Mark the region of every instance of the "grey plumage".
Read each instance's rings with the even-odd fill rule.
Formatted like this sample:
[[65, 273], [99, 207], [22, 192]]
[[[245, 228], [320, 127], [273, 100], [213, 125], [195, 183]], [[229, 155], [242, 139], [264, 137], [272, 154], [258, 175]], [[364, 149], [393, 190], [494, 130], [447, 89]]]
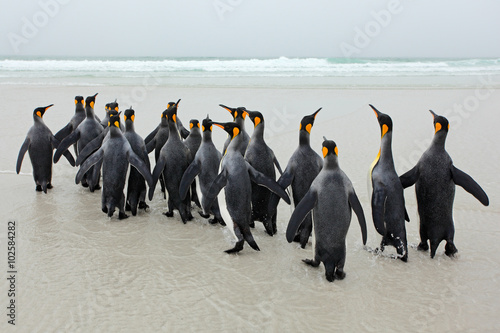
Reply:
[[[232, 108], [221, 104], [218, 105], [222, 107], [231, 113], [234, 122], [238, 125], [241, 130], [241, 135], [240, 140], [243, 142], [239, 146], [239, 151], [244, 157], [247, 146], [249, 142], [250, 138], [248, 134], [245, 129], [245, 120], [247, 113], [245, 112], [247, 108], [243, 107]], [[228, 136], [225, 142], [223, 147], [222, 154], [224, 155], [231, 140], [231, 136]]]
[[[86, 117], [85, 113], [84, 98], [81, 96], [75, 96], [75, 112], [70, 120], [67, 125], [60, 130], [54, 135], [58, 140], [60, 142], [66, 137], [71, 134]], [[76, 156], [78, 156], [77, 144], [73, 144]]]

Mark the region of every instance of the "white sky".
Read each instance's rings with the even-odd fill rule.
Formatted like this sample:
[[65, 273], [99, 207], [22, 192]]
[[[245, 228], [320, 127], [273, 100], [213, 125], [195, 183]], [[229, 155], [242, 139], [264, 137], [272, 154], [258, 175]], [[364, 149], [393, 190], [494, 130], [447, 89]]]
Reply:
[[[161, 1], [71, 0], [22, 0], [16, 1], [0, 0], [0, 55], [61, 56], [114, 56], [211, 57], [347, 57], [500, 57], [500, 1], [494, 0], [383, 0], [348, 1], [344, 0], [168, 0]], [[378, 18], [373, 13], [389, 13]]]

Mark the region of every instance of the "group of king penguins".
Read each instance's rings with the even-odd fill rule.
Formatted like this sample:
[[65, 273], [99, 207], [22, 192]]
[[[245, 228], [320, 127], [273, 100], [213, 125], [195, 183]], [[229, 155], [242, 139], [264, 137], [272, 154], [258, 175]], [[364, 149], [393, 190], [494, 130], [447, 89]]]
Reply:
[[[208, 116], [200, 122], [191, 119], [188, 131], [177, 116], [180, 100], [168, 103], [167, 109], [162, 112], [160, 124], [144, 139], [134, 130], [135, 113], [132, 108], [125, 110], [122, 123], [117, 101], [106, 104], [106, 117], [101, 121], [94, 113], [96, 94], [85, 99], [81, 96], [75, 96], [75, 113], [67, 125], [54, 135], [44, 123], [43, 116], [52, 105], [36, 108], [33, 113], [34, 124], [29, 130], [18, 156], [16, 170], [19, 174], [24, 155], [28, 150], [32, 165], [36, 190], [46, 192], [51, 188], [52, 161], [57, 162], [63, 154], [72, 166], [80, 166], [75, 180], [92, 191], [101, 188], [100, 180], [102, 172], [102, 211], [111, 217], [117, 208], [119, 219], [127, 218], [125, 211], [130, 210], [135, 217], [138, 209], [147, 209], [146, 196], [152, 201], [158, 180], [169, 210], [164, 215], [171, 217], [177, 209], [184, 224], [192, 219], [191, 202], [200, 207], [199, 214], [213, 224], [229, 225], [237, 240], [234, 247], [224, 252], [233, 253], [242, 251], [245, 240], [254, 250], [260, 250], [251, 232], [256, 220], [262, 222], [268, 235], [276, 234], [277, 206], [281, 198], [290, 205], [290, 192], [295, 206], [287, 227], [286, 238], [288, 242], [297, 241], [304, 249], [313, 233], [313, 259], [303, 260], [306, 264], [316, 267], [323, 262], [327, 281], [345, 278], [346, 237], [353, 210], [360, 224], [363, 244], [367, 244], [367, 230], [363, 209], [350, 180], [339, 166], [337, 143], [324, 137], [322, 157], [310, 147], [310, 135], [315, 120], [321, 108], [312, 114], [303, 117], [299, 126], [299, 143], [283, 172], [272, 150], [264, 140], [265, 121], [261, 112], [248, 110], [244, 107], [234, 108], [219, 104], [233, 116], [233, 122], [214, 122]], [[428, 251], [430, 242], [430, 257], [434, 257], [441, 241], [446, 241], [445, 254], [452, 257], [457, 251], [454, 242], [454, 224], [452, 216], [455, 185], [459, 185], [488, 207], [489, 199], [481, 187], [467, 174], [455, 167], [445, 148], [445, 141], [450, 127], [447, 119], [431, 111], [435, 132], [432, 142], [414, 168], [399, 177], [395, 170], [391, 146], [393, 125], [391, 118], [371, 105], [381, 129], [381, 141], [379, 153], [369, 170], [373, 190], [371, 200], [372, 217], [376, 231], [382, 236], [379, 252], [387, 245], [394, 246], [400, 259], [407, 262], [408, 250], [405, 223], [409, 218], [405, 208], [404, 188], [415, 185], [420, 223], [420, 250]], [[213, 124], [229, 133], [221, 154], [212, 141]], [[246, 133], [244, 124], [247, 116], [255, 126], [251, 137]], [[156, 164], [152, 172], [148, 155], [154, 150]], [[219, 205], [218, 194], [224, 189], [223, 204]], [[76, 162], [69, 149], [72, 144], [77, 157]], [[126, 198], [123, 190], [128, 183]], [[126, 176], [131, 163], [128, 182]], [[280, 175], [276, 181], [276, 169]]]

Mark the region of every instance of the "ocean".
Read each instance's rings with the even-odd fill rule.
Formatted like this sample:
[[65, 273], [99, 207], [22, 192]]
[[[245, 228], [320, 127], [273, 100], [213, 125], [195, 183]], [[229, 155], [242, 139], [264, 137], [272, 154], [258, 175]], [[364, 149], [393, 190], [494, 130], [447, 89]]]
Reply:
[[[43, 332], [185, 332], [306, 332], [313, 331], [398, 332], [498, 332], [500, 307], [500, 193], [498, 129], [500, 118], [500, 59], [281, 59], [48, 58], [0, 58], [0, 308], [0, 331]], [[293, 208], [282, 202], [278, 205], [277, 234], [270, 238], [259, 221], [251, 232], [262, 251], [256, 252], [246, 244], [237, 256], [222, 252], [234, 245], [233, 235], [226, 227], [211, 225], [193, 209], [194, 220], [183, 225], [176, 211], [171, 219], [164, 215], [168, 204], [157, 188], [149, 209], [122, 221], [101, 212], [101, 190], [93, 193], [74, 182], [77, 170], [63, 159], [53, 166], [52, 188], [47, 194], [36, 192], [29, 156], [25, 155], [20, 174], [15, 173], [18, 152], [33, 121], [34, 108], [54, 104], [44, 115], [44, 121], [54, 134], [65, 126], [74, 113], [74, 97], [97, 94], [94, 112], [103, 119], [105, 104], [117, 99], [121, 112], [132, 105], [135, 110], [135, 130], [144, 138], [160, 123], [160, 115], [169, 101], [181, 100], [177, 117], [187, 125], [190, 119], [204, 119], [208, 113], [214, 121], [231, 121], [230, 115], [219, 103], [261, 111], [265, 120], [265, 138], [283, 169], [298, 144], [299, 120], [321, 107], [311, 131], [311, 147], [320, 154], [324, 135], [338, 145], [340, 167], [351, 180], [363, 208], [368, 230], [367, 246], [363, 246], [358, 221], [353, 215], [346, 241], [346, 279], [329, 283], [322, 264], [317, 269], [306, 265], [300, 260], [313, 257], [312, 242], [304, 249], [286, 242], [285, 233]], [[472, 176], [489, 195], [490, 205], [486, 207], [457, 185], [454, 207], [456, 258], [446, 257], [442, 242], [433, 260], [427, 252], [418, 251], [419, 223], [414, 187], [405, 190], [406, 207], [411, 221], [406, 226], [410, 257], [407, 263], [395, 259], [395, 250], [390, 246], [382, 253], [373, 253], [382, 240], [372, 223], [368, 171], [380, 148], [380, 127], [368, 103], [391, 116], [393, 123], [392, 147], [396, 170], [400, 175], [414, 166], [434, 136], [433, 120], [429, 109], [450, 119], [446, 148], [457, 167]], [[15, 221], [15, 279], [8, 280], [8, 231]], [[228, 135], [214, 126], [213, 141], [220, 150]], [[7, 323], [13, 310], [17, 326]], [[246, 130], [252, 135], [253, 127], [247, 117]], [[15, 310], [6, 308], [15, 300]]]

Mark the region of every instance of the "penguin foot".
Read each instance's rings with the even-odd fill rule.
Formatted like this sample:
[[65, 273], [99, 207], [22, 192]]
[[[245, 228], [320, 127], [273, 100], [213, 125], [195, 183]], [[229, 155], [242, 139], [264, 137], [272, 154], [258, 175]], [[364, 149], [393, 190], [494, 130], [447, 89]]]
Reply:
[[138, 205], [139, 210], [140, 209], [144, 209], [145, 210], [149, 209], [149, 206], [145, 203], [147, 202], [141, 201], [140, 201]]
[[222, 219], [218, 219], [219, 224], [223, 226], [226, 226], [226, 224], [224, 220]]
[[318, 267], [320, 263], [319, 261], [316, 261], [312, 259], [303, 259], [302, 261], [306, 264], [311, 266], [314, 267]]
[[103, 213], [107, 213], [108, 212], [108, 208], [105, 206], [106, 207], [102, 207], [102, 211]]
[[208, 222], [213, 225], [218, 223], [218, 222], [214, 217], [213, 219], [209, 219]]
[[43, 191], [41, 185], [37, 185], [35, 190], [38, 192], [42, 192]]
[[428, 246], [427, 242], [422, 242], [418, 245], [417, 249], [420, 251], [427, 251], [429, 250], [429, 246]]
[[229, 254], [236, 253], [237, 253], [243, 249], [244, 240], [239, 240], [241, 241], [236, 242], [235, 247], [231, 249], [224, 251], [225, 252]]
[[47, 189], [52, 189], [53, 187], [54, 186], [50, 183], [47, 184]]
[[90, 185], [86, 182], [83, 182], [83, 180], [81, 183], [84, 188], [90, 187], [88, 186]]
[[255, 228], [255, 222], [253, 221], [252, 220], [249, 224], [250, 228]]
[[131, 205], [128, 203], [126, 203], [125, 207], [125, 211], [131, 211]]
[[119, 214], [118, 219], [120, 220], [128, 218], [129, 216], [123, 212], [119, 212]]
[[342, 280], [346, 277], [346, 273], [341, 269], [337, 269], [335, 272], [334, 277], [335, 275], [335, 279]]
[[204, 218], [207, 219], [210, 217], [210, 214], [206, 214], [202, 211], [198, 211], [199, 215]]
[[445, 254], [450, 257], [454, 257], [454, 256], [458, 251], [454, 244], [448, 241], [445, 247]]
[[168, 217], [173, 217], [174, 215], [173, 211], [166, 211], [168, 212], [164, 212], [163, 214]]
[[267, 222], [264, 222], [264, 226], [268, 235], [272, 236], [274, 235], [274, 231], [273, 228], [272, 223], [268, 222], [270, 221], [265, 221]]
[[98, 184], [97, 183], [94, 187], [94, 190], [100, 190], [101, 188], [102, 187]]

